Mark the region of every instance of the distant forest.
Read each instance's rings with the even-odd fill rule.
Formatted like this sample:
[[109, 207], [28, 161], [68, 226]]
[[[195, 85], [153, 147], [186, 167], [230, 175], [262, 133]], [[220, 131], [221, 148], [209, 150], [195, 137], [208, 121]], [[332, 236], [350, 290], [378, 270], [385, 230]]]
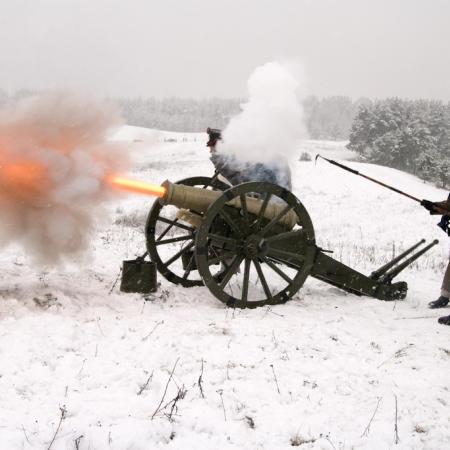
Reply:
[[[203, 131], [209, 126], [223, 129], [232, 117], [240, 112], [240, 106], [244, 99], [224, 99], [216, 98], [201, 100], [173, 98], [162, 99], [148, 98], [130, 98], [126, 99], [118, 99], [117, 101], [128, 124], [133, 125], [175, 131], [190, 131], [194, 132]], [[303, 100], [306, 125], [311, 139], [343, 140], [348, 139], [352, 121], [360, 106], [371, 102], [367, 98], [354, 101], [348, 97], [340, 96], [328, 97], [320, 99], [314, 96], [310, 96]]]
[[[119, 98], [115, 99], [127, 124], [171, 131], [202, 132], [209, 126], [223, 129], [232, 117], [240, 112], [240, 105], [246, 100], [237, 98], [232, 99], [214, 98], [200, 100], [196, 99], [170, 98], [161, 99], [137, 97], [138, 98]], [[303, 100], [306, 125], [311, 139], [341, 140], [348, 140], [351, 125], [360, 105], [371, 103], [367, 98], [354, 101], [348, 97], [342, 96], [327, 97], [320, 99], [314, 96], [310, 96]], [[34, 94], [28, 90], [21, 90], [10, 95], [0, 88], [0, 107], [6, 103]]]
[[[409, 100], [394, 98], [373, 101], [365, 98], [354, 101], [347, 96], [337, 96], [321, 98], [310, 96], [303, 100], [306, 126], [311, 139], [334, 140], [349, 140], [347, 147], [359, 154], [362, 160], [384, 165], [406, 171], [445, 187], [450, 186], [450, 103], [432, 100]], [[172, 98], [160, 99], [139, 97], [114, 99], [128, 124], [171, 131], [202, 132], [209, 126], [220, 128], [224, 128], [232, 116], [237, 114], [244, 99], [228, 99], [214, 98], [201, 100], [195, 99]], [[0, 107], [10, 102], [31, 95], [32, 91], [22, 90], [10, 95], [5, 91], [0, 89]]]

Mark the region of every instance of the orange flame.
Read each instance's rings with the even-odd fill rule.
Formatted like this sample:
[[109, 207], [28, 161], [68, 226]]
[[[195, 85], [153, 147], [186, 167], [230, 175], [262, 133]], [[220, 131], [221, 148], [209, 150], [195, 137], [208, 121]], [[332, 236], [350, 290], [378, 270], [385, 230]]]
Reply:
[[123, 177], [115, 175], [113, 175], [106, 178], [106, 181], [113, 186], [118, 189], [126, 191], [148, 195], [156, 196], [162, 198], [166, 193], [166, 188], [159, 185], [155, 185], [148, 183]]
[[18, 162], [2, 163], [0, 160], [0, 186], [3, 191], [21, 198], [26, 198], [31, 197], [38, 193], [42, 193], [48, 190], [49, 184], [48, 174], [46, 168], [40, 164], [32, 162]]
[[[0, 159], [0, 191], [3, 191], [22, 199], [30, 199], [37, 196], [40, 197], [48, 191], [50, 187], [47, 167], [38, 163], [26, 161], [9, 162], [5, 163]], [[115, 175], [110, 175], [105, 177], [105, 182], [117, 189], [130, 192], [160, 197], [164, 197], [167, 189], [162, 186], [152, 184]]]

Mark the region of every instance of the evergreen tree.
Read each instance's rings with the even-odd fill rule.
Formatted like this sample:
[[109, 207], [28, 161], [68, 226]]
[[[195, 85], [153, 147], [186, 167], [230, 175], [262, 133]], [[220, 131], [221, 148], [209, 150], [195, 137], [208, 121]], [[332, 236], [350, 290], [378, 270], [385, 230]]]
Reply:
[[445, 186], [449, 183], [448, 173], [450, 157], [450, 107], [438, 101], [421, 100], [411, 101], [392, 98], [360, 106], [351, 127], [348, 148], [354, 150], [369, 161], [407, 171]]

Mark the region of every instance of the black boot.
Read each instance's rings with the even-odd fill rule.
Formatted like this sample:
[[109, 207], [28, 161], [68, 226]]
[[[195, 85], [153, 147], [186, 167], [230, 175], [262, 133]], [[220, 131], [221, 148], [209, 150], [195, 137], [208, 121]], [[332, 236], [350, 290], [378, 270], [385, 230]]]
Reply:
[[440, 317], [438, 320], [439, 323], [442, 324], [446, 325], [450, 325], [450, 315], [448, 316]]
[[449, 302], [449, 298], [442, 296], [440, 296], [437, 300], [433, 301], [428, 304], [430, 309], [442, 308], [446, 306]]

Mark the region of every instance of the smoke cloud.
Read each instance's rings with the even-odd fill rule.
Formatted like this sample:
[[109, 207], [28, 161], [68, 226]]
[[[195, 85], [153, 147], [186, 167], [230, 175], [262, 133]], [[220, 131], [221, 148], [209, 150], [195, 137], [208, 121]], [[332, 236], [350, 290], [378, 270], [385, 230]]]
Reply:
[[0, 209], [2, 217], [0, 223], [0, 247], [12, 242], [21, 242], [26, 252], [42, 263], [53, 264], [77, 257], [87, 248], [98, 217], [102, 215], [101, 203], [117, 195], [103, 180], [107, 176], [127, 169], [127, 157], [115, 144], [107, 141], [108, 137], [120, 124], [119, 116], [111, 105], [81, 98], [75, 95], [60, 92], [46, 94], [25, 99], [0, 111]]
[[304, 84], [299, 66], [286, 65], [276, 62], [271, 62], [264, 65], [257, 67], [248, 80], [248, 101], [242, 105], [242, 113], [232, 118], [222, 134], [223, 139], [218, 145], [218, 151], [232, 155], [244, 162], [266, 163], [274, 166], [280, 158], [289, 159], [295, 150], [300, 139], [306, 136], [303, 109], [300, 102]]

